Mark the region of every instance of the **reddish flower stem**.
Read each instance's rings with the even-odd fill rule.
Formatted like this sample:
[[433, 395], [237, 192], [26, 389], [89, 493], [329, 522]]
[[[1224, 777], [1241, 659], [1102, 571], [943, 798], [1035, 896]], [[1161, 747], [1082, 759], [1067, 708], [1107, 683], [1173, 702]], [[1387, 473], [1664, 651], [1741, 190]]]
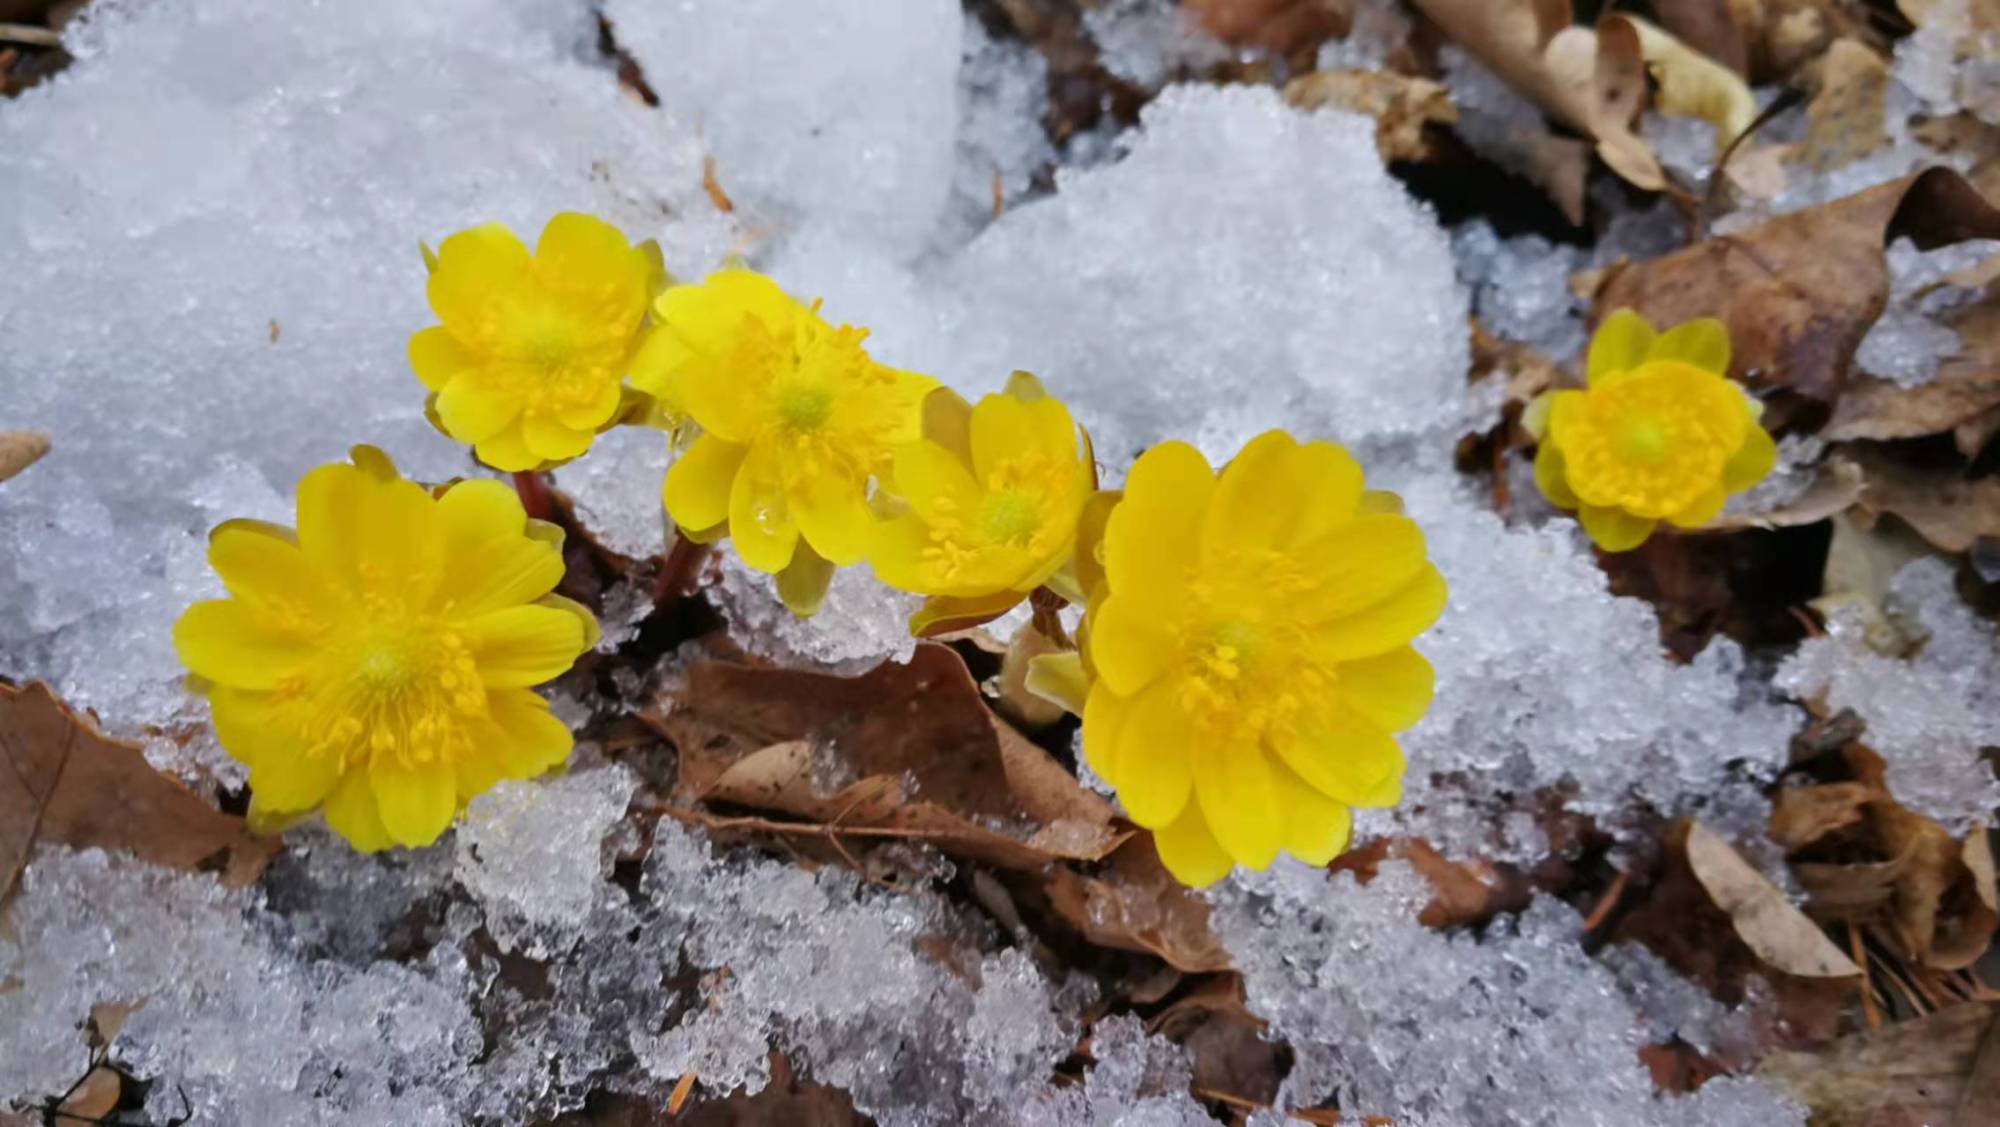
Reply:
[[529, 517], [541, 520], [555, 520], [556, 507], [545, 476], [537, 471], [518, 471], [511, 474], [514, 487]]
[[677, 600], [691, 591], [710, 552], [710, 546], [697, 543], [687, 538], [677, 528], [667, 551], [662, 558], [660, 569], [653, 590], [655, 608], [662, 611], [672, 606]]

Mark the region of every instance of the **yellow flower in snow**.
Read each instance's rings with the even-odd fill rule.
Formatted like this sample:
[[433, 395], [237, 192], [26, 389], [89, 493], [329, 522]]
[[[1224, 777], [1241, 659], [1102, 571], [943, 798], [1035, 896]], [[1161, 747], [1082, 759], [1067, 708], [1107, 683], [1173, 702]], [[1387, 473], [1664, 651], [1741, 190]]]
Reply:
[[1003, 394], [985, 396], [973, 407], [948, 389], [933, 390], [926, 404], [925, 438], [895, 451], [891, 490], [910, 510], [880, 526], [869, 556], [877, 577], [893, 588], [935, 597], [913, 622], [940, 618], [961, 624], [969, 617], [994, 617], [1026, 598], [1069, 561], [1083, 508], [1096, 486], [1091, 446], [1062, 403], [1048, 396], [1034, 376], [1017, 371]]
[[1775, 445], [1758, 420], [1762, 407], [1726, 377], [1731, 349], [1726, 329], [1714, 318], [1688, 322], [1661, 334], [1633, 310], [1621, 309], [1607, 316], [1592, 340], [1587, 359], [1587, 389], [1546, 392], [1530, 405], [1523, 422], [1540, 441], [1534, 468], [1539, 489], [1555, 506], [1575, 511], [1594, 543], [1608, 551], [1624, 551], [1640, 545], [1663, 519], [1678, 527], [1695, 528], [1716, 517], [1730, 494], [1745, 491], [1769, 473], [1775, 462]]
[[1320, 864], [1346, 848], [1353, 806], [1387, 806], [1399, 801], [1404, 760], [1392, 734], [1419, 720], [1432, 694], [1432, 669], [1409, 643], [1437, 617], [1446, 599], [1443, 578], [1427, 560], [1424, 537], [1391, 494], [1364, 492], [1362, 470], [1341, 447], [1325, 442], [1300, 443], [1274, 430], [1256, 438], [1218, 475], [1192, 447], [1174, 441], [1152, 448], [1135, 463], [1103, 533], [1104, 576], [1087, 621], [1085, 663], [1093, 675], [1083, 710], [1083, 750], [1093, 770], [1111, 784], [1134, 822], [1153, 829], [1160, 856], [1174, 876], [1194, 886], [1213, 882], [1235, 865], [1266, 868], [1280, 851]]
[[571, 733], [529, 687], [557, 677], [596, 642], [597, 626], [587, 609], [551, 593], [564, 574], [560, 529], [528, 518], [513, 490], [495, 480], [462, 481], [434, 493], [401, 477], [382, 451], [360, 445], [349, 463], [323, 465], [304, 476], [298, 488], [296, 530], [245, 519], [224, 522], [211, 533], [209, 559], [231, 596], [190, 605], [174, 626], [174, 645], [210, 701], [216, 734], [225, 751], [249, 767], [253, 815], [274, 820], [322, 807], [327, 823], [361, 851], [434, 842], [467, 801], [500, 779], [533, 777], [563, 762], [572, 747]]
[[706, 542], [728, 534], [745, 564], [779, 576], [779, 590], [795, 613], [808, 614], [816, 609], [834, 566], [857, 563], [867, 552], [876, 521], [870, 506], [870, 480], [887, 474], [895, 448], [920, 439], [923, 402], [936, 380], [876, 363], [862, 347], [865, 330], [831, 324], [759, 273], [736, 269], [719, 271], [700, 283], [667, 288], [654, 310], [659, 325], [634, 375], [634, 385], [683, 410], [703, 433], [665, 475], [662, 500], [670, 516], [689, 536]]
[[428, 301], [442, 323], [414, 333], [407, 352], [417, 376], [432, 393], [431, 414], [437, 426], [455, 440], [472, 444], [480, 461], [505, 471], [530, 470], [580, 456], [620, 410], [623, 382], [641, 339], [639, 334], [659, 265], [646, 248], [632, 246], [617, 229], [592, 216], [565, 212], [548, 221], [532, 255], [506, 227], [493, 223], [458, 232], [441, 244], [427, 286]]

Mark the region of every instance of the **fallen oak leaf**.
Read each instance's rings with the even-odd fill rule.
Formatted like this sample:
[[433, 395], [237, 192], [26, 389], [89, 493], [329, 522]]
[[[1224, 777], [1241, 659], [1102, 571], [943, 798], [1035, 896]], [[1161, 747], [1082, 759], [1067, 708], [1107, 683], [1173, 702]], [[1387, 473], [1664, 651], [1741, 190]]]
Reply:
[[1790, 975], [1818, 978], [1859, 976], [1862, 970], [1828, 938], [1810, 918], [1788, 902], [1778, 888], [1741, 857], [1728, 842], [1697, 821], [1689, 823], [1685, 854], [1695, 876], [1720, 908], [1729, 915], [1739, 937], [1767, 964]]
[[1631, 307], [1658, 325], [1714, 316], [1726, 322], [1733, 348], [1731, 373], [1763, 387], [1783, 387], [1808, 398], [1833, 403], [1846, 387], [1857, 346], [1887, 304], [1889, 284], [1884, 248], [1890, 233], [1906, 233], [1924, 249], [1975, 237], [2000, 237], [2000, 213], [1958, 172], [1933, 168], [1828, 203], [1777, 216], [1741, 232], [1718, 235], [1656, 259], [1616, 264], [1607, 270], [1594, 295], [1593, 315], [1599, 321], [1613, 309]]
[[1888, 64], [1879, 53], [1856, 40], [1843, 38], [1835, 41], [1816, 64], [1812, 75], [1816, 90], [1806, 107], [1807, 129], [1795, 152], [1800, 163], [1824, 171], [1844, 166], [1889, 144], [1886, 128], [1886, 97], [1890, 75]]
[[42, 682], [18, 688], [0, 683], [0, 790], [0, 901], [9, 897], [35, 845], [45, 843], [128, 852], [155, 864], [192, 871], [218, 862], [224, 882], [240, 886], [253, 882], [280, 846], [279, 840], [250, 835], [241, 819], [216, 810], [180, 784], [150, 767], [137, 745], [105, 737], [90, 719], [71, 710]]
[[1872, 786], [1858, 782], [1843, 782], [1801, 787], [1789, 787], [1779, 791], [1773, 801], [1766, 836], [1789, 851], [1814, 843], [1834, 832], [1858, 825], [1863, 819], [1867, 805], [1878, 793]]
[[1458, 111], [1442, 84], [1423, 78], [1382, 70], [1337, 69], [1313, 72], [1298, 76], [1285, 85], [1283, 95], [1288, 104], [1308, 111], [1329, 107], [1367, 115], [1375, 120], [1377, 148], [1384, 161], [1425, 161], [1436, 156], [1435, 146], [1426, 133], [1426, 126], [1456, 124]]
[[1853, 511], [1872, 522], [1885, 513], [1898, 517], [1932, 546], [1945, 552], [1960, 553], [1968, 551], [1982, 536], [2000, 535], [2000, 478], [1972, 478], [1956, 467], [1911, 465], [1876, 452], [1859, 451], [1867, 484]]
[[1973, 1001], [1950, 1006], [1926, 1017], [1849, 1035], [1819, 1050], [1777, 1052], [1766, 1058], [1753, 1074], [1809, 1109], [1816, 1127], [1921, 1127], [1950, 1121], [1965, 1095], [1979, 1046], [2000, 1012], [2000, 1001]]
[[1848, 510], [1858, 501], [1865, 489], [1865, 479], [1859, 467], [1851, 459], [1835, 456], [1824, 462], [1804, 492], [1788, 503], [1768, 510], [1744, 512], [1725, 512], [1700, 529], [1687, 531], [1694, 534], [1735, 531], [1748, 528], [1772, 529], [1817, 524]]
[[1192, 974], [1232, 969], [1229, 955], [1209, 927], [1209, 906], [1171, 876], [1159, 860], [1151, 835], [1135, 835], [1112, 852], [1101, 868], [1087, 875], [1059, 865], [1050, 870], [1045, 890], [1053, 910], [1093, 945], [1154, 955], [1173, 968]]

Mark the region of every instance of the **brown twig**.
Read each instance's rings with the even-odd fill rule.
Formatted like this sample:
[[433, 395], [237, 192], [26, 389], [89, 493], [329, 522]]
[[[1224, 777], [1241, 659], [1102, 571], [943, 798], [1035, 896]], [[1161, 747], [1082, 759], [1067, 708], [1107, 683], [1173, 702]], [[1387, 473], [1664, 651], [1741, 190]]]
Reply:
[[1603, 924], [1621, 897], [1628, 883], [1629, 873], [1624, 870], [1619, 870], [1604, 894], [1583, 922], [1582, 928], [1583, 932], [1590, 932]]
[[1701, 242], [1707, 239], [1709, 219], [1714, 213], [1719, 202], [1720, 186], [1725, 180], [1724, 174], [1730, 160], [1743, 143], [1782, 112], [1791, 109], [1804, 99], [1796, 90], [1786, 89], [1742, 131], [1731, 140], [1718, 159], [1693, 216], [1691, 242]]

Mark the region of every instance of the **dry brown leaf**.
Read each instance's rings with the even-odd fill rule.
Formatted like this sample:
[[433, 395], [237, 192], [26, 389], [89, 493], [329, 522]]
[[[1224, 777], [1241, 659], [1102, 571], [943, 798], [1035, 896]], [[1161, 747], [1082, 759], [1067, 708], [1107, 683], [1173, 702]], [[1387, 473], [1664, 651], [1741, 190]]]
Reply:
[[1653, 8], [1662, 25], [1688, 45], [1727, 67], [1740, 76], [1748, 76], [1749, 46], [1743, 29], [1734, 18], [1729, 0], [1654, 0]]
[[959, 656], [947, 646], [922, 642], [909, 664], [887, 663], [857, 679], [712, 661], [690, 668], [675, 708], [649, 721], [673, 742], [681, 755], [680, 787], [689, 797], [781, 812], [842, 831], [929, 841], [947, 852], [1014, 869], [1035, 870], [1057, 859], [1096, 860], [1111, 852], [1131, 833], [1114, 822], [1113, 809], [1041, 749], [992, 715]]
[[1472, 353], [1471, 379], [1477, 381], [1499, 373], [1507, 380], [1503, 402], [1510, 404], [1525, 404], [1542, 391], [1562, 383], [1562, 369], [1545, 354], [1527, 345], [1503, 339], [1491, 333], [1475, 318], [1471, 321]]
[[1208, 34], [1230, 45], [1267, 51], [1280, 56], [1291, 56], [1314, 49], [1327, 40], [1345, 36], [1351, 23], [1352, 0], [1181, 0], [1181, 5]]
[[1160, 862], [1150, 835], [1139, 834], [1122, 844], [1095, 875], [1081, 874], [1061, 865], [1051, 870], [1045, 891], [1054, 910], [1093, 945], [1152, 954], [1180, 971], [1198, 973], [1231, 969], [1229, 955], [1210, 930], [1208, 905], [1170, 875]]
[[1284, 98], [1293, 106], [1309, 110], [1329, 107], [1363, 114], [1375, 119], [1378, 150], [1385, 161], [1424, 161], [1435, 157], [1435, 147], [1426, 135], [1426, 125], [1448, 125], [1457, 122], [1457, 110], [1442, 85], [1427, 79], [1382, 70], [1328, 70], [1299, 75], [1284, 87]]
[[30, 430], [0, 430], [0, 483], [14, 477], [47, 453], [51, 444], [50, 436], [42, 432]]
[[0, 774], [0, 901], [9, 896], [36, 843], [129, 852], [149, 862], [185, 870], [215, 868], [229, 884], [244, 885], [254, 881], [280, 846], [278, 839], [251, 836], [239, 818], [219, 812], [177, 782], [151, 768], [136, 745], [105, 737], [91, 720], [69, 709], [41, 682], [19, 688], [0, 684], [0, 758], [8, 769]]
[[1756, 1069], [1756, 1076], [1810, 1109], [1815, 1127], [1927, 1127], [1951, 1121], [1963, 1099], [1981, 1041], [2000, 1012], [2000, 1002], [1984, 1001], [1955, 1004], [1926, 1017], [1849, 1035], [1818, 1051], [1773, 1053]]
[[1911, 388], [1868, 376], [1856, 377], [1843, 395], [1821, 436], [1829, 441], [1873, 440], [1878, 441], [1918, 437], [1953, 431], [1975, 421], [2000, 406], [2000, 369], [1978, 370], [1967, 364], [1948, 372], [1942, 366], [1939, 377]]
[[1515, 869], [1498, 867], [1482, 859], [1454, 860], [1446, 857], [1427, 842], [1415, 837], [1374, 838], [1346, 851], [1327, 866], [1330, 872], [1351, 872], [1364, 884], [1374, 879], [1382, 860], [1393, 857], [1405, 861], [1431, 885], [1434, 895], [1417, 914], [1420, 924], [1439, 930], [1485, 923], [1500, 912], [1517, 911], [1527, 906], [1533, 891], [1526, 879]]
[[1767, 832], [1773, 841], [1790, 851], [1811, 844], [1832, 833], [1861, 823], [1867, 804], [1878, 794], [1873, 788], [1857, 781], [1789, 788], [1778, 791], [1774, 799]]
[[1903, 520], [1926, 541], [1942, 551], [1957, 553], [1968, 551], [1981, 536], [2000, 535], [2000, 477], [1968, 478], [1962, 470], [1947, 466], [1917, 466], [1894, 460], [1875, 452], [1859, 451], [1867, 484], [1855, 511], [1870, 520], [1889, 513]]
[[1695, 875], [1719, 908], [1728, 913], [1740, 938], [1765, 962], [1784, 973], [1813, 978], [1857, 976], [1862, 972], [1809, 917], [1788, 902], [1778, 888], [1741, 857], [1728, 842], [1696, 821], [1688, 826], [1686, 856]]
[[1909, 233], [1922, 246], [1937, 246], [1971, 237], [2000, 237], [2000, 214], [1962, 177], [1948, 169], [1935, 168], [1829, 203], [1779, 216], [1740, 233], [1717, 236], [1653, 260], [1612, 266], [1595, 294], [1594, 314], [1599, 318], [1615, 308], [1632, 307], [1657, 324], [1669, 325], [1711, 315], [1725, 320], [1733, 343], [1732, 372], [1764, 386], [1783, 386], [1810, 398], [1832, 402], [1846, 386], [1855, 350], [1886, 304], [1889, 283], [1883, 248], [1889, 231]]
[[123, 1081], [118, 1072], [108, 1067], [99, 1066], [92, 1069], [60, 1105], [52, 1120], [59, 1123], [68, 1121], [89, 1122], [108, 1116], [116, 1107], [123, 1093]]
[[1843, 166], [1888, 144], [1885, 122], [1885, 101], [1890, 69], [1881, 54], [1853, 39], [1842, 39], [1834, 42], [1813, 70], [1816, 92], [1807, 106], [1807, 130], [1796, 151], [1800, 162], [1824, 171]]
[[1851, 508], [1865, 490], [1865, 479], [1858, 465], [1846, 458], [1834, 456], [1821, 465], [1816, 476], [1805, 492], [1788, 504], [1761, 513], [1739, 514], [1724, 513], [1700, 530], [1704, 532], [1724, 532], [1752, 528], [1768, 529], [1813, 524], [1826, 520]]
[[1033, 693], [1027, 687], [1027, 679], [1033, 659], [1045, 655], [1066, 652], [1068, 648], [1050, 639], [1030, 622], [1017, 629], [1003, 652], [1001, 669], [997, 679], [996, 707], [1011, 720], [1031, 728], [1042, 728], [1054, 723], [1067, 713], [1064, 708]]
[[1248, 1010], [1240, 978], [1232, 973], [1201, 982], [1146, 1023], [1148, 1032], [1168, 1038], [1187, 1050], [1192, 1068], [1192, 1086], [1198, 1092], [1223, 1094], [1232, 1102], [1267, 1106], [1276, 1098], [1279, 1084], [1286, 1070], [1281, 1048], [1266, 1036], [1265, 1023]]

